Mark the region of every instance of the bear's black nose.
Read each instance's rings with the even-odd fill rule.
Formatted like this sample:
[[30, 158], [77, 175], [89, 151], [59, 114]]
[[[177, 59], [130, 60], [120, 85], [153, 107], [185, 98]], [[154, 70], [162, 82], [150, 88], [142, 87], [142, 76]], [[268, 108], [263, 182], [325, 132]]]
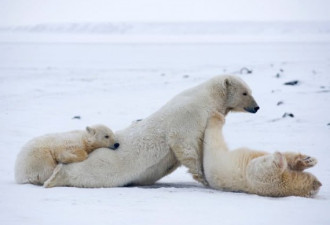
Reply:
[[119, 143], [115, 143], [114, 146], [115, 150], [116, 149], [121, 145]]
[[261, 108], [258, 106], [254, 108], [255, 113], [256, 112]]
[[115, 150], [121, 145], [118, 143], [113, 144], [112, 146], [108, 147], [113, 150]]

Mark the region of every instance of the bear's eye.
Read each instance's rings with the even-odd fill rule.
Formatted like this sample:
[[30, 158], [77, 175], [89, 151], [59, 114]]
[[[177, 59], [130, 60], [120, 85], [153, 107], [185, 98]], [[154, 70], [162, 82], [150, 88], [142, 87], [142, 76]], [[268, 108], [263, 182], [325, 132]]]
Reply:
[[247, 92], [244, 92], [243, 95], [246, 96], [247, 96]]
[[107, 139], [110, 137], [107, 135], [104, 137]]

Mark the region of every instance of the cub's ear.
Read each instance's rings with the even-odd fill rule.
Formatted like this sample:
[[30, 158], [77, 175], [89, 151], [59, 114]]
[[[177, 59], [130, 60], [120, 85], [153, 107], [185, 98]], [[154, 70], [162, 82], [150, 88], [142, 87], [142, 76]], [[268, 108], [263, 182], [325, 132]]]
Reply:
[[95, 135], [96, 131], [95, 129], [87, 126], [86, 129], [87, 132], [92, 135]]

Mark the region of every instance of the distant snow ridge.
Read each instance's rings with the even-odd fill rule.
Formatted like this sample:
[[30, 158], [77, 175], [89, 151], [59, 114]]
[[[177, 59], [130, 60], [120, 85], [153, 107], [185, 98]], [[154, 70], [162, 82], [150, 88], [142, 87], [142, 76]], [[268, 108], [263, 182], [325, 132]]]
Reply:
[[40, 24], [28, 26], [21, 26], [0, 28], [0, 31], [10, 32], [47, 33], [70, 33], [121, 34], [145, 34], [162, 35], [166, 34], [175, 35], [196, 35], [200, 34], [205, 35], [230, 34], [259, 34], [257, 33], [269, 34], [330, 34], [330, 22], [197, 22], [161, 23], [115, 23], [104, 22], [100, 23], [69, 23], [47, 24]]

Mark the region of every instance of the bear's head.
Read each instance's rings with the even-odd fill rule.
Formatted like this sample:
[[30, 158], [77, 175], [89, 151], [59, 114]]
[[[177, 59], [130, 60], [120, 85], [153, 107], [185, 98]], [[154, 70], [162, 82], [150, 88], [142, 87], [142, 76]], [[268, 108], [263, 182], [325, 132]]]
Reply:
[[256, 113], [259, 109], [260, 108], [256, 102], [252, 95], [252, 92], [248, 85], [241, 79], [239, 77], [233, 76], [225, 76], [223, 80], [222, 81], [222, 87], [224, 91], [222, 92], [225, 97], [225, 102], [224, 102], [226, 109], [226, 114], [230, 111], [241, 112], [245, 112]]
[[94, 149], [99, 148], [105, 147], [114, 150], [118, 148], [120, 144], [116, 142], [114, 132], [113, 134], [112, 130], [107, 127], [103, 125], [93, 125], [95, 126], [90, 126], [86, 127], [88, 144], [94, 148]]

